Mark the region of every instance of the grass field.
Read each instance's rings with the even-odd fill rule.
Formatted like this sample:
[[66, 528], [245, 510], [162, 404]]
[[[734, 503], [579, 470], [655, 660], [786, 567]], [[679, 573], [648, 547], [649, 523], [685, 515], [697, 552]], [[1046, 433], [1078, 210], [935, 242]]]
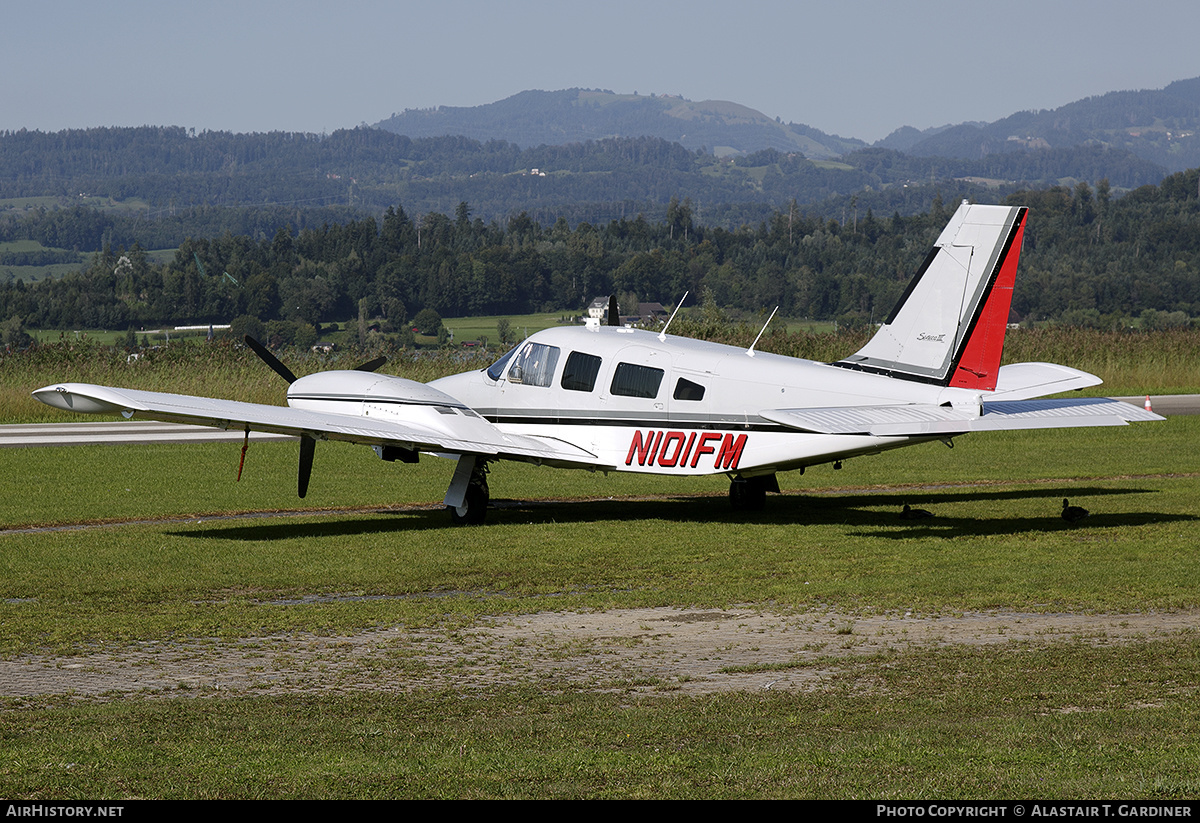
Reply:
[[[450, 463], [427, 457], [416, 467], [381, 463], [366, 449], [323, 442], [307, 504], [328, 511], [231, 521], [217, 514], [294, 508], [295, 446], [252, 444], [243, 481], [235, 484], [239, 445], [8, 449], [0, 454], [0, 620], [0, 662], [31, 672], [70, 670], [77, 656], [150, 659], [167, 670], [237, 643], [263, 685], [231, 692], [184, 683], [89, 698], [67, 695], [0, 697], [0, 795], [11, 798], [246, 797], [542, 797], [1193, 798], [1199, 790], [1200, 644], [1193, 630], [1121, 636], [1120, 615], [1192, 615], [1200, 604], [1200, 564], [1195, 563], [1200, 481], [1193, 459], [1200, 418], [1174, 418], [1165, 423], [1089, 431], [1007, 433], [960, 438], [953, 450], [930, 444], [781, 477], [785, 491], [750, 518], [727, 510], [724, 480], [605, 476], [502, 464], [490, 476], [495, 509], [485, 527], [453, 530], [437, 505], [450, 476]], [[832, 621], [831, 644], [760, 662], [750, 670], [813, 675], [813, 688], [693, 693], [685, 680], [609, 671], [610, 640], [560, 636], [502, 657], [480, 626], [526, 614], [665, 607], [769, 613]], [[954, 617], [976, 612], [1021, 622], [1023, 615], [1116, 615], [1106, 631], [1019, 637], [994, 646], [920, 644], [855, 656], [838, 648], [868, 641], [854, 626], [867, 615]], [[320, 681], [322, 670], [344, 664], [354, 637], [379, 630], [399, 633], [348, 680]], [[329, 638], [325, 661], [283, 664], [265, 654], [270, 644], [307, 636]], [[540, 657], [608, 672], [592, 681], [570, 667], [527, 673], [520, 658]], [[1084, 523], [1071, 527], [1056, 515], [1064, 496], [1093, 510]], [[12, 526], [113, 522], [112, 526], [14, 533]], [[903, 502], [930, 509], [937, 517], [913, 523], [896, 517]]]
[[538, 331], [558, 325], [575, 325], [579, 322], [571, 316], [559, 312], [524, 315], [471, 317], [467, 318], [443, 318], [443, 325], [453, 332], [455, 342], [462, 342], [486, 337], [490, 347], [496, 348], [500, 346], [497, 328], [498, 321], [503, 318], [509, 320], [512, 334], [515, 340], [519, 340]]
[[50, 210], [80, 206], [103, 211], [108, 210], [127, 211], [142, 210], [150, 208], [146, 202], [138, 198], [116, 201], [109, 197], [93, 196], [88, 195], [62, 196], [47, 195], [43, 196], [8, 198], [0, 198], [0, 213], [7, 211], [26, 211], [34, 209], [45, 209]]
[[[0, 264], [0, 280], [20, 280], [30, 283], [47, 278], [60, 278], [69, 274], [78, 272], [86, 268], [94, 254], [86, 252], [76, 252], [76, 261], [42, 265], [14, 265]], [[40, 242], [32, 240], [0, 242], [0, 254], [7, 252], [65, 251], [67, 250], [43, 246]], [[161, 249], [147, 251], [147, 258], [155, 263], [165, 263], [173, 260], [177, 249]], [[41, 331], [40, 339], [48, 340], [57, 339], [59, 331]], [[0, 198], [0, 214], [3, 210], [5, 201]], [[30, 200], [46, 199], [51, 201], [55, 198], [26, 198]]]
[[38, 241], [25, 239], [20, 240], [0, 242], [0, 253], [5, 252], [24, 252], [41, 251], [46, 248]]

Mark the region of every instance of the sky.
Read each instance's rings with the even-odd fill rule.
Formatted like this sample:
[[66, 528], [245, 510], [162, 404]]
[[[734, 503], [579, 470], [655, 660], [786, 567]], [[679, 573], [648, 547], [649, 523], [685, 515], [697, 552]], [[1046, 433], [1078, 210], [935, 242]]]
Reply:
[[103, 126], [176, 125], [203, 130], [327, 132], [377, 122], [408, 108], [484, 105], [528, 89], [600, 88], [620, 93], [677, 94], [691, 100], [732, 100], [771, 116], [872, 143], [903, 125], [925, 128], [967, 121], [992, 121], [1025, 109], [1052, 109], [1078, 99], [1115, 90], [1160, 88], [1175, 80], [1200, 76], [1200, 4], [1193, 0], [1034, 0], [782, 1], [528, 0], [385, 2], [381, 0], [211, 0], [202, 3], [171, 0], [0, 0], [6, 33], [0, 56], [0, 130], [57, 130]]

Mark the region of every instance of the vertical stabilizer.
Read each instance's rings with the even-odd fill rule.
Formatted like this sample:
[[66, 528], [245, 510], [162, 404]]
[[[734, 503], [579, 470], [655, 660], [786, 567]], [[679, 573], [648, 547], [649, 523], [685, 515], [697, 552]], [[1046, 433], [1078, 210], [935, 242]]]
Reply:
[[834, 365], [885, 374], [902, 379], [988, 391], [995, 389], [1027, 209], [1023, 207], [972, 205], [965, 202], [956, 211], [898, 303], [874, 337], [860, 351]]

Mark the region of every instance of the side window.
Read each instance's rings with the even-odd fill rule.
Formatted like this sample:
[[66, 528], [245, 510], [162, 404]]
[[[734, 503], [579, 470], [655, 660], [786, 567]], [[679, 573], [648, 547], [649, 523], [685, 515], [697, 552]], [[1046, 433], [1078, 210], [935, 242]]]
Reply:
[[656, 398], [664, 373], [662, 369], [627, 363], [619, 363], [616, 367], [611, 385], [611, 393], [616, 396], [623, 396], [645, 398]]
[[560, 383], [563, 389], [575, 391], [591, 392], [594, 388], [602, 360], [600, 357], [580, 352], [571, 352], [568, 356]]
[[706, 387], [681, 377], [678, 380], [673, 393], [673, 398], [677, 400], [694, 401], [699, 401], [703, 399]]
[[550, 387], [559, 355], [559, 348], [538, 343], [528, 342], [521, 347], [513, 359], [513, 363], [508, 372], [508, 382], [541, 387]]

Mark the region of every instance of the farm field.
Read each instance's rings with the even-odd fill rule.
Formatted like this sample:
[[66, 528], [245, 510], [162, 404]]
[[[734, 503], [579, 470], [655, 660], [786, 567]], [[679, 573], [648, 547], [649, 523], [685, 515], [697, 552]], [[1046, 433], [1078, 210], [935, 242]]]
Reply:
[[506, 316], [502, 315], [461, 318], [443, 318], [443, 325], [453, 333], [454, 340], [458, 343], [486, 338], [491, 349], [500, 348], [497, 326], [498, 321], [505, 319], [509, 320], [512, 335], [515, 340], [519, 340], [538, 331], [558, 325], [574, 325], [579, 323], [578, 319], [560, 312], [549, 312], [536, 314]]
[[[94, 254], [62, 248], [47, 246], [36, 240], [24, 239], [0, 242], [0, 282], [20, 280], [28, 284], [47, 278], [59, 278], [86, 269]], [[22, 205], [13, 206], [14, 201], [0, 199], [0, 215], [7, 209], [44, 207], [46, 203], [38, 201], [56, 201], [51, 197], [39, 198], [24, 198], [14, 202]], [[147, 258], [156, 263], [166, 263], [174, 258], [177, 249], [160, 249], [146, 251]], [[57, 338], [57, 332], [47, 333], [46, 339]], [[57, 204], [50, 203], [52, 209]]]
[[[0, 793], [10, 797], [550, 797], [1189, 798], [1197, 794], [1200, 574], [1195, 552], [1200, 489], [1192, 458], [1200, 417], [1113, 429], [959, 437], [953, 451], [935, 443], [780, 477], [784, 489], [756, 516], [729, 511], [724, 478], [679, 480], [498, 465], [490, 477], [495, 508], [482, 528], [453, 529], [439, 504], [452, 464], [428, 457], [415, 467], [381, 463], [367, 449], [321, 443], [308, 499], [295, 499], [295, 444], [252, 444], [241, 484], [234, 482], [240, 445], [6, 449], [0, 460]], [[1064, 496], [1093, 513], [1074, 526], [1057, 517]], [[935, 513], [921, 522], [897, 517], [905, 502]]]
[[[575, 325], [581, 322], [577, 317], [559, 311], [539, 314], [505, 316], [501, 315], [465, 318], [443, 318], [443, 325], [452, 330], [456, 341], [475, 340], [482, 336], [488, 338], [490, 345], [495, 345], [497, 338], [497, 322], [502, 319], [508, 319], [516, 339], [521, 339], [538, 331], [558, 325]], [[805, 318], [777, 318], [772, 321], [772, 327], [777, 326], [789, 332], [807, 332], [828, 334], [834, 330], [835, 324], [831, 321], [818, 321]], [[765, 315], [758, 322], [759, 327], [766, 321]]]

